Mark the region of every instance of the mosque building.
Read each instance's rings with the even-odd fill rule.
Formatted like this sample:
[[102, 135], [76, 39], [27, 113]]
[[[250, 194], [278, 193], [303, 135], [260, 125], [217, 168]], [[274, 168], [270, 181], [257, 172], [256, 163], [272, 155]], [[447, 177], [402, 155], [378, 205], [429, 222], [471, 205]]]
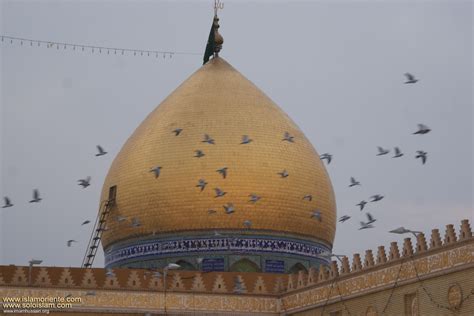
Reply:
[[[375, 253], [368, 249], [364, 258], [355, 253], [351, 264], [347, 256], [331, 258], [336, 228], [336, 200], [329, 176], [315, 149], [299, 128], [273, 101], [218, 54], [223, 44], [216, 16], [210, 37], [214, 56], [186, 80], [146, 117], [126, 142], [111, 165], [103, 186], [98, 216], [82, 267], [0, 266], [0, 294], [5, 314], [15, 309], [33, 313], [32, 306], [12, 306], [11, 298], [26, 297], [38, 298], [57, 297], [65, 304], [46, 307], [51, 313], [69, 315], [329, 315], [474, 315], [474, 240], [469, 222], [464, 219], [457, 233], [455, 226], [448, 224], [444, 236], [435, 228], [428, 243], [423, 232], [416, 235], [415, 246], [408, 237], [400, 248], [394, 241], [387, 250], [382, 245]], [[101, 243], [105, 256], [105, 268], [93, 268], [94, 257]]]

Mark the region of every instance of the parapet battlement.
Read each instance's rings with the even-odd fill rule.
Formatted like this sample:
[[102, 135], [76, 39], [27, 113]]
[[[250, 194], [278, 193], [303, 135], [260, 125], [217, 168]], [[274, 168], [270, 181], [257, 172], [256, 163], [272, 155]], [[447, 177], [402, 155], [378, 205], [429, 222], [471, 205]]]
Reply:
[[[336, 278], [343, 284], [359, 277], [381, 273], [394, 268], [400, 270], [397, 280], [416, 276], [417, 278], [450, 267], [466, 263], [474, 263], [472, 248], [474, 239], [468, 219], [464, 219], [461, 224], [458, 236], [453, 225], [447, 225], [443, 240], [438, 229], [432, 229], [429, 245], [423, 233], [416, 234], [416, 247], [413, 246], [411, 238], [405, 238], [400, 252], [398, 242], [392, 242], [387, 253], [385, 246], [379, 246], [375, 256], [372, 250], [366, 250], [363, 261], [359, 253], [354, 254], [351, 263], [346, 255], [340, 259], [341, 263], [333, 260], [329, 266], [323, 266], [319, 269], [312, 268], [307, 272], [302, 270], [297, 274], [283, 274], [232, 272], [207, 272], [174, 270], [167, 273], [165, 282], [163, 272], [140, 269], [69, 268], [57, 267], [32, 267], [30, 272], [29, 266], [0, 266], [0, 287], [62, 288], [67, 296], [69, 290], [99, 291], [105, 290], [152, 291], [164, 291], [166, 285], [166, 292], [191, 292], [227, 294], [277, 296], [296, 294], [310, 288], [325, 288]], [[357, 286], [352, 289], [348, 285], [342, 290], [352, 293], [363, 290], [364, 286]], [[383, 283], [389, 282], [391, 278], [382, 278]]]

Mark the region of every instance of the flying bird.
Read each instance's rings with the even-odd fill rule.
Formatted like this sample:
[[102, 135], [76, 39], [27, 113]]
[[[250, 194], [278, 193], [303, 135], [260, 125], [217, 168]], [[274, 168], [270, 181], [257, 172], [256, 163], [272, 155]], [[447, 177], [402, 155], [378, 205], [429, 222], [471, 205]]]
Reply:
[[225, 179], [227, 175], [227, 172], [228, 168], [226, 167], [222, 167], [224, 168], [221, 168], [215, 171], [222, 175], [223, 178]]
[[421, 135], [429, 133], [432, 130], [425, 125], [423, 124], [418, 124], [418, 131], [417, 131], [412, 134], [419, 134]]
[[351, 216], [345, 215], [339, 218], [339, 222], [343, 223], [344, 222], [351, 218]]
[[252, 222], [249, 220], [245, 220], [243, 223], [244, 226], [248, 229], [250, 229], [252, 225]]
[[372, 198], [371, 202], [376, 202], [381, 200], [385, 197], [379, 194], [377, 194], [371, 197], [371, 200]]
[[312, 195], [308, 194], [304, 196], [303, 199], [303, 200], [312, 201]]
[[103, 148], [99, 145], [95, 146], [97, 147], [98, 153], [94, 156], [102, 156], [108, 153], [106, 152], [105, 152]]
[[318, 210], [316, 210], [312, 212], [311, 218], [314, 218], [320, 221], [320, 222], [322, 221], [321, 212]]
[[78, 182], [79, 182], [78, 185], [82, 186], [84, 188], [88, 187], [90, 184], [91, 177], [89, 176], [85, 179], [79, 179]]
[[2, 206], [2, 208], [6, 208], [14, 206], [13, 205], [8, 197], [5, 196], [4, 198], [5, 204], [4, 202], [4, 206]]
[[215, 194], [216, 192], [215, 198], [222, 197], [228, 192], [225, 192], [218, 188], [214, 188]]
[[107, 267], [105, 275], [108, 277], [113, 277], [115, 275], [112, 269], [108, 268]]
[[419, 80], [415, 78], [414, 75], [411, 74], [407, 72], [407, 73], [403, 74], [406, 76], [407, 80], [405, 83], [406, 84], [413, 84], [417, 82]]
[[41, 201], [43, 199], [41, 198], [40, 198], [38, 189], [35, 189], [33, 192], [33, 199], [28, 202], [32, 203], [36, 203]]
[[390, 150], [382, 148], [383, 147], [378, 146], [377, 149], [378, 147], [378, 152], [377, 156], [380, 156], [388, 154], [390, 151]]
[[119, 222], [121, 222], [126, 221], [126, 217], [122, 216], [116, 216], [115, 219]]
[[360, 185], [360, 182], [358, 181], [353, 177], [351, 177], [350, 180], [351, 183], [350, 183], [349, 187], [351, 187], [355, 186]]
[[320, 158], [322, 160], [326, 160], [328, 165], [331, 163], [333, 155], [332, 157], [332, 155], [328, 153], [325, 153], [321, 155]]
[[370, 213], [366, 213], [367, 219], [368, 219], [367, 224], [371, 224], [375, 222], [376, 220]]
[[155, 178], [158, 178], [160, 175], [162, 167], [160, 166], [156, 166], [152, 168], [151, 168], [149, 172], [153, 172], [155, 174]]
[[209, 209], [208, 212], [208, 214], [212, 215], [210, 214], [214, 214], [217, 212], [215, 210], [211, 209]]
[[398, 158], [403, 156], [404, 155], [399, 148], [400, 147], [396, 147], [394, 148], [395, 154], [392, 158]]
[[374, 228], [374, 226], [368, 223], [365, 223], [361, 221], [360, 223], [361, 227], [358, 229], [360, 230], [372, 228]]
[[235, 212], [235, 209], [233, 204], [231, 203], [229, 203], [223, 206], [225, 210], [225, 211], [227, 214], [231, 214], [231, 213]]
[[425, 164], [427, 159], [427, 152], [419, 150], [418, 149], [417, 154], [415, 157], [416, 159], [421, 158], [422, 162], [422, 164]]
[[281, 178], [285, 178], [289, 176], [288, 172], [286, 170], [282, 170], [284, 171], [277, 173], [279, 174]]
[[204, 140], [202, 142], [210, 144], [215, 144], [215, 142], [213, 138], [212, 138], [207, 134], [204, 135]]
[[183, 130], [184, 129], [178, 128], [174, 130], [173, 129], [173, 134], [174, 132], [175, 136], [179, 136], [180, 134]]
[[204, 151], [199, 150], [195, 150], [195, 156], [193, 157], [200, 158], [204, 156], [206, 155], [202, 152]]
[[90, 220], [86, 220], [81, 224], [82, 225], [80, 226], [85, 225], [90, 223]]
[[249, 194], [250, 199], [249, 202], [255, 203], [259, 201], [261, 198], [261, 197], [255, 194], [251, 194], [250, 196]]
[[285, 132], [284, 135], [284, 139], [283, 137], [282, 141], [294, 142], [294, 136], [291, 136], [289, 132]]
[[73, 242], [78, 242], [75, 240], [71, 240], [73, 239], [67, 241], [67, 247], [71, 247]]
[[250, 139], [248, 135], [243, 135], [242, 138], [242, 140], [240, 144], [248, 144], [254, 140]]
[[198, 187], [202, 190], [199, 190], [202, 192], [205, 188], [208, 183], [203, 179], [199, 179], [198, 184], [195, 186]]
[[363, 200], [359, 203], [355, 205], [360, 207], [360, 211], [361, 211], [363, 210], [365, 206], [368, 202], [367, 202], [364, 200]]
[[134, 218], [132, 218], [131, 225], [133, 227], [137, 227], [141, 226], [141, 224], [139, 220], [140, 219]]

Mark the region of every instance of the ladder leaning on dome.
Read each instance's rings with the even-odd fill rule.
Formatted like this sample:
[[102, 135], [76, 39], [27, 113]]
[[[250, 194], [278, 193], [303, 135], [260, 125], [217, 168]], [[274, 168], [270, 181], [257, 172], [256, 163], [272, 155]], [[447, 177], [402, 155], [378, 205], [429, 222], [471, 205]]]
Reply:
[[102, 233], [106, 228], [106, 223], [108, 214], [113, 206], [115, 202], [115, 196], [101, 202], [99, 211], [89, 241], [81, 266], [85, 268], [91, 268], [96, 255], [99, 244], [101, 239]]

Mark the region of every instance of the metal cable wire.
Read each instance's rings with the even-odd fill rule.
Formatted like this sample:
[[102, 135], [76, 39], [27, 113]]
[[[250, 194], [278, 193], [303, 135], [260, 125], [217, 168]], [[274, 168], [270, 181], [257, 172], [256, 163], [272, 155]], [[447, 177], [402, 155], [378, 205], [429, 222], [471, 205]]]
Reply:
[[157, 57], [160, 56], [172, 58], [173, 55], [202, 55], [201, 53], [167, 50], [148, 50], [128, 48], [101, 46], [83, 44], [49, 41], [4, 35], [0, 35], [1, 43], [10, 42], [10, 44], [18, 43], [22, 46], [27, 46], [28, 42], [30, 47], [40, 47], [46, 45], [47, 48], [52, 48], [56, 47], [57, 51], [61, 48], [64, 50], [72, 48], [73, 51], [79, 51], [83, 52], [88, 51], [92, 53], [97, 53], [102, 54], [102, 52], [107, 53], [107, 55], [130, 55], [137, 56], [137, 54], [148, 57], [153, 56]]
[[395, 289], [397, 286], [403, 264], [405, 260], [403, 258], [400, 264], [400, 267], [398, 271], [396, 280], [395, 281], [394, 285], [391, 290], [391, 292], [382, 312], [382, 315], [386, 313], [385, 312], [391, 300], [394, 293]]

